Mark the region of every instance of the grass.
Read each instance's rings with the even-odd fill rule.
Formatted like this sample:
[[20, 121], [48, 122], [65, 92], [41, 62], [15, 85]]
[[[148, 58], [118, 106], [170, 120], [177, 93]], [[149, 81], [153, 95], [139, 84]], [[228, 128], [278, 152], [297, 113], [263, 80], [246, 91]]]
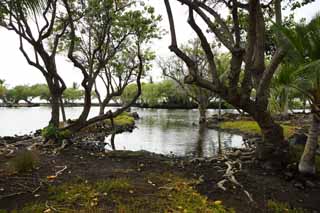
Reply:
[[102, 180], [92, 183], [82, 180], [66, 183], [56, 186], [52, 186], [48, 188], [49, 200], [43, 203], [33, 203], [18, 211], [23, 213], [64, 212], [110, 212], [123, 213], [164, 212], [191, 212], [226, 213], [235, 211], [223, 206], [222, 201], [213, 201], [198, 193], [193, 186], [195, 181], [182, 178], [175, 175], [168, 174], [156, 174], [145, 179], [151, 179], [157, 184], [156, 186], [147, 181], [134, 185], [131, 180], [124, 178], [119, 178]]
[[[126, 112], [124, 112], [118, 116], [114, 118], [114, 124], [117, 126], [122, 126], [133, 125], [135, 122], [134, 118], [128, 113]], [[107, 124], [111, 124], [110, 118], [105, 121]]]
[[32, 170], [36, 168], [36, 167], [39, 163], [39, 158], [37, 153], [33, 151], [22, 151], [24, 152], [19, 153], [13, 158], [8, 162], [9, 168], [10, 171], [20, 173], [27, 172]]
[[[122, 127], [133, 126], [135, 123], [134, 117], [132, 117], [129, 113], [125, 112], [123, 112], [123, 113], [114, 118], [114, 123], [116, 127]], [[101, 123], [90, 124], [89, 126], [82, 129], [81, 132], [94, 132], [100, 129], [97, 127], [101, 126]], [[109, 119], [107, 119], [102, 122], [103, 123], [107, 126], [111, 126], [111, 120]]]
[[[254, 134], [261, 134], [261, 130], [257, 123], [254, 121], [249, 121], [246, 120], [242, 121], [230, 121], [222, 122], [219, 126], [220, 128], [225, 129], [236, 129], [242, 132]], [[288, 125], [282, 124], [280, 125], [283, 127], [284, 133], [285, 138], [289, 138], [292, 134], [293, 135], [296, 129], [296, 127]]]
[[270, 200], [268, 200], [267, 206], [269, 211], [272, 213], [285, 213], [283, 212], [290, 213], [303, 213], [308, 212], [300, 208], [291, 208], [288, 203], [281, 202]]

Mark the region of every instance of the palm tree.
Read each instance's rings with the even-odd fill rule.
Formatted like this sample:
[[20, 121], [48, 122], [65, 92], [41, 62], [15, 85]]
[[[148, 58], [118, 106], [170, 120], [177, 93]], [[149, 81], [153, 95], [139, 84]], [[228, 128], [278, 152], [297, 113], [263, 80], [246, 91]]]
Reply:
[[292, 94], [294, 89], [291, 85], [295, 84], [297, 79], [296, 79], [294, 75], [294, 71], [295, 67], [289, 64], [283, 64], [280, 68], [273, 80], [272, 82], [271, 91], [271, 99], [275, 100], [273, 101], [272, 101], [268, 104], [274, 104], [276, 109], [277, 110], [275, 111], [280, 110], [282, 115], [284, 116], [288, 116], [289, 106], [289, 98], [291, 94]]
[[318, 136], [320, 132], [320, 15], [318, 15], [307, 24], [297, 24], [293, 30], [283, 29], [283, 32], [293, 48], [288, 57], [290, 65], [298, 67], [293, 74], [295, 83], [291, 83], [291, 87], [295, 88], [308, 98], [311, 106], [312, 116], [312, 122], [309, 131], [309, 136], [303, 153], [299, 163], [299, 171], [302, 173], [311, 174], [315, 174], [316, 171], [315, 166], [315, 157], [318, 144]]

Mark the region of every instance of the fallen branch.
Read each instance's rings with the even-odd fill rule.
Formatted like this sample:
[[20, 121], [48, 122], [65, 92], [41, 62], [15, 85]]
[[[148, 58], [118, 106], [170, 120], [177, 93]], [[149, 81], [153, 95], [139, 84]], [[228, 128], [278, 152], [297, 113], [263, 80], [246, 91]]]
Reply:
[[8, 195], [0, 196], [0, 200], [7, 198], [8, 198], [16, 196], [27, 193], [28, 192], [16, 192], [18, 193], [13, 193]]

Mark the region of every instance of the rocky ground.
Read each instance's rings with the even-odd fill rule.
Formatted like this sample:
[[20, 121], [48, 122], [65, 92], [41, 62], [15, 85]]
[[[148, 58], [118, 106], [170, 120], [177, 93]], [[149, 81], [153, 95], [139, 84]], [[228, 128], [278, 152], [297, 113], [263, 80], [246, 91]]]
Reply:
[[61, 144], [49, 143], [43, 145], [41, 137], [22, 136], [24, 137], [3, 138], [0, 147], [15, 151], [3, 151], [0, 157], [0, 212], [9, 212], [15, 210], [19, 212], [140, 212], [275, 212], [320, 212], [319, 198], [320, 194], [320, 180], [319, 175], [312, 177], [302, 177], [297, 172], [296, 163], [292, 163], [282, 170], [263, 168], [254, 158], [254, 148], [226, 150], [224, 154], [211, 158], [190, 158], [171, 157], [145, 152], [134, 152], [116, 151], [108, 152], [92, 147], [99, 147], [93, 138], [84, 138], [84, 142], [78, 139], [61, 148]]

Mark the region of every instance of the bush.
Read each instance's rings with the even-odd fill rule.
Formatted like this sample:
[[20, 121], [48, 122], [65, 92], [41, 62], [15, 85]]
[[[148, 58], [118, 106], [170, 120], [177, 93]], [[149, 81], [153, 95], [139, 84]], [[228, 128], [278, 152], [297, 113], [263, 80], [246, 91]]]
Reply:
[[51, 139], [61, 141], [61, 140], [70, 138], [72, 135], [72, 133], [68, 130], [62, 130], [64, 131], [58, 130], [60, 129], [56, 127], [51, 124], [48, 125], [50, 126], [48, 126], [43, 129], [42, 130], [41, 135], [46, 139]]
[[29, 171], [35, 168], [39, 163], [39, 158], [37, 153], [33, 151], [24, 151], [20, 153], [19, 154], [9, 161], [9, 165], [13, 171], [20, 173]]

